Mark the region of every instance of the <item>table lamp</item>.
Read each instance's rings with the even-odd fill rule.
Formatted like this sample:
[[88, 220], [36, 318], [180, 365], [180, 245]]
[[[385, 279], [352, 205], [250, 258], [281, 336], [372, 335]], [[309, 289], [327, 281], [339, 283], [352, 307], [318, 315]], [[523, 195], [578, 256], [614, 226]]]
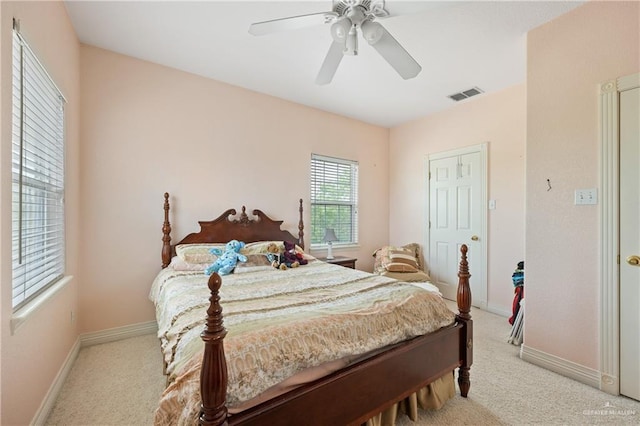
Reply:
[[332, 253], [332, 244], [334, 241], [338, 241], [338, 239], [333, 228], [326, 228], [325, 231], [324, 238], [323, 236], [323, 241], [327, 243], [327, 254], [326, 258], [329, 259], [334, 259], [334, 257]]

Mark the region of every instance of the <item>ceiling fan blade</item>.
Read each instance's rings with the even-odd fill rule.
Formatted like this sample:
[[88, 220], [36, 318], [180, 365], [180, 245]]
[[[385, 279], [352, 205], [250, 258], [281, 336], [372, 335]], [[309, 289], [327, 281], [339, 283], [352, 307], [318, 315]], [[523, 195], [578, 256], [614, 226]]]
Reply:
[[343, 57], [344, 44], [334, 41], [331, 45], [316, 79], [316, 83], [319, 85], [324, 85], [330, 83]]
[[380, 35], [378, 40], [370, 43], [378, 52], [400, 75], [404, 79], [409, 79], [417, 76], [422, 69], [415, 59], [401, 46], [389, 32], [380, 25], [378, 31], [380, 31]]
[[317, 25], [325, 24], [337, 16], [336, 12], [322, 12], [320, 13], [310, 14], [290, 17], [250, 24], [249, 33], [258, 36], [281, 31], [292, 30]]
[[395, 17], [405, 15], [412, 15], [424, 13], [431, 10], [440, 9], [447, 7], [451, 7], [451, 3], [455, 6], [456, 2], [424, 1], [396, 1], [386, 2], [383, 0], [372, 0], [370, 7], [371, 12], [378, 18]]

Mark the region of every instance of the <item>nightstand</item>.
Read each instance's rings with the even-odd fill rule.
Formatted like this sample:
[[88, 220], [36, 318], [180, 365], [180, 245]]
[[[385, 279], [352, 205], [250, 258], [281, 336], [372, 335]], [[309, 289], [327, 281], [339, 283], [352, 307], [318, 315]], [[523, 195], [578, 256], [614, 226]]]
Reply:
[[355, 264], [357, 260], [357, 258], [348, 257], [344, 256], [334, 256], [334, 258], [333, 259], [321, 258], [317, 258], [320, 260], [327, 263], [334, 264], [353, 269], [355, 269]]

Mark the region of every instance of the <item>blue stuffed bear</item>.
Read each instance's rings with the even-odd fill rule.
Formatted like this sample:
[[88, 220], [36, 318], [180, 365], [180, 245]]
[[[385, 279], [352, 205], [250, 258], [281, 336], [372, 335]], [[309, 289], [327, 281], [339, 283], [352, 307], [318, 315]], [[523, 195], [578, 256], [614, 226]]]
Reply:
[[239, 252], [244, 247], [246, 243], [235, 240], [231, 240], [226, 244], [224, 253], [218, 248], [212, 248], [209, 252], [218, 256], [215, 262], [205, 269], [205, 274], [210, 276], [213, 272], [217, 272], [220, 276], [229, 274], [233, 271], [238, 261], [243, 262], [247, 262], [247, 257]]

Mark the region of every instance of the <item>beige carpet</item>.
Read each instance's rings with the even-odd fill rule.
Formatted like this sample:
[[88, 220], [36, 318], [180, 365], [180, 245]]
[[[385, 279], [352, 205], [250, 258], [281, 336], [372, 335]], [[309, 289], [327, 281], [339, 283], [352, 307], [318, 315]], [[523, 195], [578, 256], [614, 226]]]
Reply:
[[46, 424], [63, 426], [80, 425], [152, 425], [153, 412], [166, 383], [162, 371], [162, 360], [158, 340], [155, 335], [146, 335], [110, 343], [92, 346], [81, 349], [48, 419]]
[[[398, 421], [398, 426], [453, 425], [579, 425], [587, 424], [640, 425], [640, 403], [624, 397], [615, 397], [522, 361], [518, 357], [519, 348], [505, 342], [511, 330], [506, 318], [475, 309], [472, 313], [474, 320], [474, 363], [471, 369], [471, 387], [469, 398], [455, 397], [439, 411], [421, 412], [419, 421], [414, 423], [405, 418]], [[149, 335], [82, 349], [63, 388], [48, 420], [48, 425], [152, 425], [153, 411], [164, 386], [158, 342], [155, 336]]]

